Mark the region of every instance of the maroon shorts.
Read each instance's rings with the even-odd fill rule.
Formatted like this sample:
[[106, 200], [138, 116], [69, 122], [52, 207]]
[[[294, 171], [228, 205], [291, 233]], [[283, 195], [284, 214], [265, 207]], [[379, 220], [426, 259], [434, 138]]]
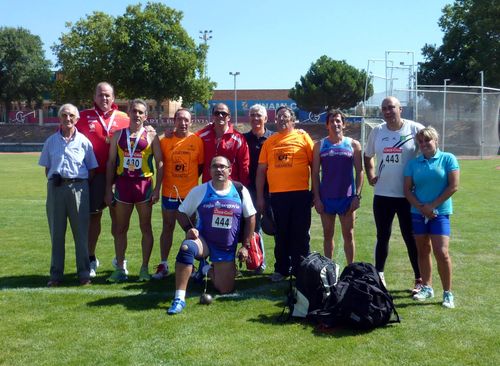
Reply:
[[132, 178], [128, 177], [118, 176], [115, 181], [115, 189], [114, 196], [117, 202], [130, 204], [146, 202], [150, 200], [152, 192], [152, 177], [142, 178], [144, 177]]

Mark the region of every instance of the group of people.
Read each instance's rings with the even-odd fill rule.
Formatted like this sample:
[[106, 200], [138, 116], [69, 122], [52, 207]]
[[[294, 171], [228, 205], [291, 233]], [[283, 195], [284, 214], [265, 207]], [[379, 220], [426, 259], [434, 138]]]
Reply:
[[[59, 110], [60, 129], [45, 142], [39, 164], [44, 166], [47, 179], [47, 213], [52, 244], [52, 254], [49, 286], [59, 286], [63, 280], [66, 224], [69, 219], [75, 241], [77, 272], [81, 285], [88, 285], [97, 274], [99, 263], [95, 253], [104, 209], [109, 206], [115, 248], [114, 269], [107, 282], [122, 282], [128, 279], [126, 255], [128, 230], [134, 206], [138, 214], [141, 233], [142, 261], [138, 280], [162, 279], [169, 274], [168, 262], [176, 222], [185, 232], [185, 238], [180, 244], [175, 263], [175, 295], [167, 314], [177, 314], [184, 310], [187, 287], [191, 277], [209, 276], [215, 288], [221, 293], [233, 292], [237, 275], [236, 260], [246, 261], [251, 240], [257, 236], [265, 257], [262, 224], [263, 217], [274, 219], [274, 272], [269, 279], [278, 282], [295, 273], [302, 257], [310, 252], [311, 209], [313, 205], [322, 219], [325, 257], [333, 258], [335, 218], [339, 216], [347, 264], [355, 260], [354, 226], [356, 211], [360, 206], [364, 175], [361, 143], [344, 135], [345, 115], [339, 110], [328, 110], [326, 121], [327, 136], [315, 143], [305, 131], [295, 128], [295, 113], [285, 105], [276, 109], [276, 134], [267, 129], [267, 110], [258, 103], [249, 109], [251, 130], [244, 134], [239, 133], [230, 121], [230, 110], [225, 103], [216, 104], [212, 110], [213, 122], [195, 133], [190, 131], [191, 117], [190, 111], [181, 107], [174, 115], [174, 131], [169, 131], [160, 139], [152, 127], [145, 126], [149, 107], [142, 99], [135, 99], [130, 104], [128, 114], [119, 111], [114, 103], [114, 89], [108, 82], [97, 84], [94, 97], [94, 108], [79, 112], [75, 106], [66, 103]], [[368, 182], [376, 187], [373, 208], [377, 232], [375, 264], [383, 281], [393, 218], [397, 214], [415, 276], [414, 298], [420, 301], [432, 297], [430, 248], [435, 252], [444, 291], [443, 306], [454, 307], [451, 291], [451, 261], [449, 257], [449, 216], [452, 212], [450, 197], [458, 187], [458, 163], [453, 155], [438, 151], [436, 130], [401, 118], [401, 106], [395, 97], [383, 100], [382, 109], [385, 122], [371, 132], [363, 155]], [[163, 224], [160, 240], [160, 262], [152, 276], [148, 271], [154, 241], [151, 223], [152, 205], [161, 200]], [[262, 273], [267, 266], [265, 261], [255, 273]], [[423, 154], [417, 157], [418, 146]]]

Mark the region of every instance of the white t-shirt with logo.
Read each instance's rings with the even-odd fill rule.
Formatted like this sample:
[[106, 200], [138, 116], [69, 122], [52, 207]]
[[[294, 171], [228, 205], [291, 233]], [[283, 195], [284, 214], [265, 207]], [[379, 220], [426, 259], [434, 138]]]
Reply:
[[406, 163], [417, 155], [417, 146], [415, 140], [415, 136], [418, 131], [424, 128], [422, 124], [409, 120], [402, 119], [403, 125], [398, 131], [392, 131], [387, 128], [387, 123], [385, 122], [375, 127], [369, 135], [365, 148], [364, 155], [368, 157], [376, 156], [375, 174], [378, 178], [375, 188], [374, 194], [377, 195], [391, 197], [404, 197], [403, 185], [404, 179], [403, 171]]

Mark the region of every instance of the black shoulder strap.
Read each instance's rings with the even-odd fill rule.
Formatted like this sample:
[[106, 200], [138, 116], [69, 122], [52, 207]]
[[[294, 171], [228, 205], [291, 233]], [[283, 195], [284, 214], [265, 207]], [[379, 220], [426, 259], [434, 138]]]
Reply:
[[241, 201], [243, 202], [243, 197], [242, 193], [243, 185], [242, 183], [237, 181], [234, 181], [232, 182], [236, 189], [239, 195]]

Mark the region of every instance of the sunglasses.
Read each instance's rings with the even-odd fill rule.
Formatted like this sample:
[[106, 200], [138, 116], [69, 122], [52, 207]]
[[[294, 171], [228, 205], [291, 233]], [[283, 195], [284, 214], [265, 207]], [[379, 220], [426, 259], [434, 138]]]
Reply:
[[220, 116], [225, 118], [225, 117], [229, 116], [229, 113], [228, 113], [224, 111], [214, 111], [213, 114], [215, 116]]

